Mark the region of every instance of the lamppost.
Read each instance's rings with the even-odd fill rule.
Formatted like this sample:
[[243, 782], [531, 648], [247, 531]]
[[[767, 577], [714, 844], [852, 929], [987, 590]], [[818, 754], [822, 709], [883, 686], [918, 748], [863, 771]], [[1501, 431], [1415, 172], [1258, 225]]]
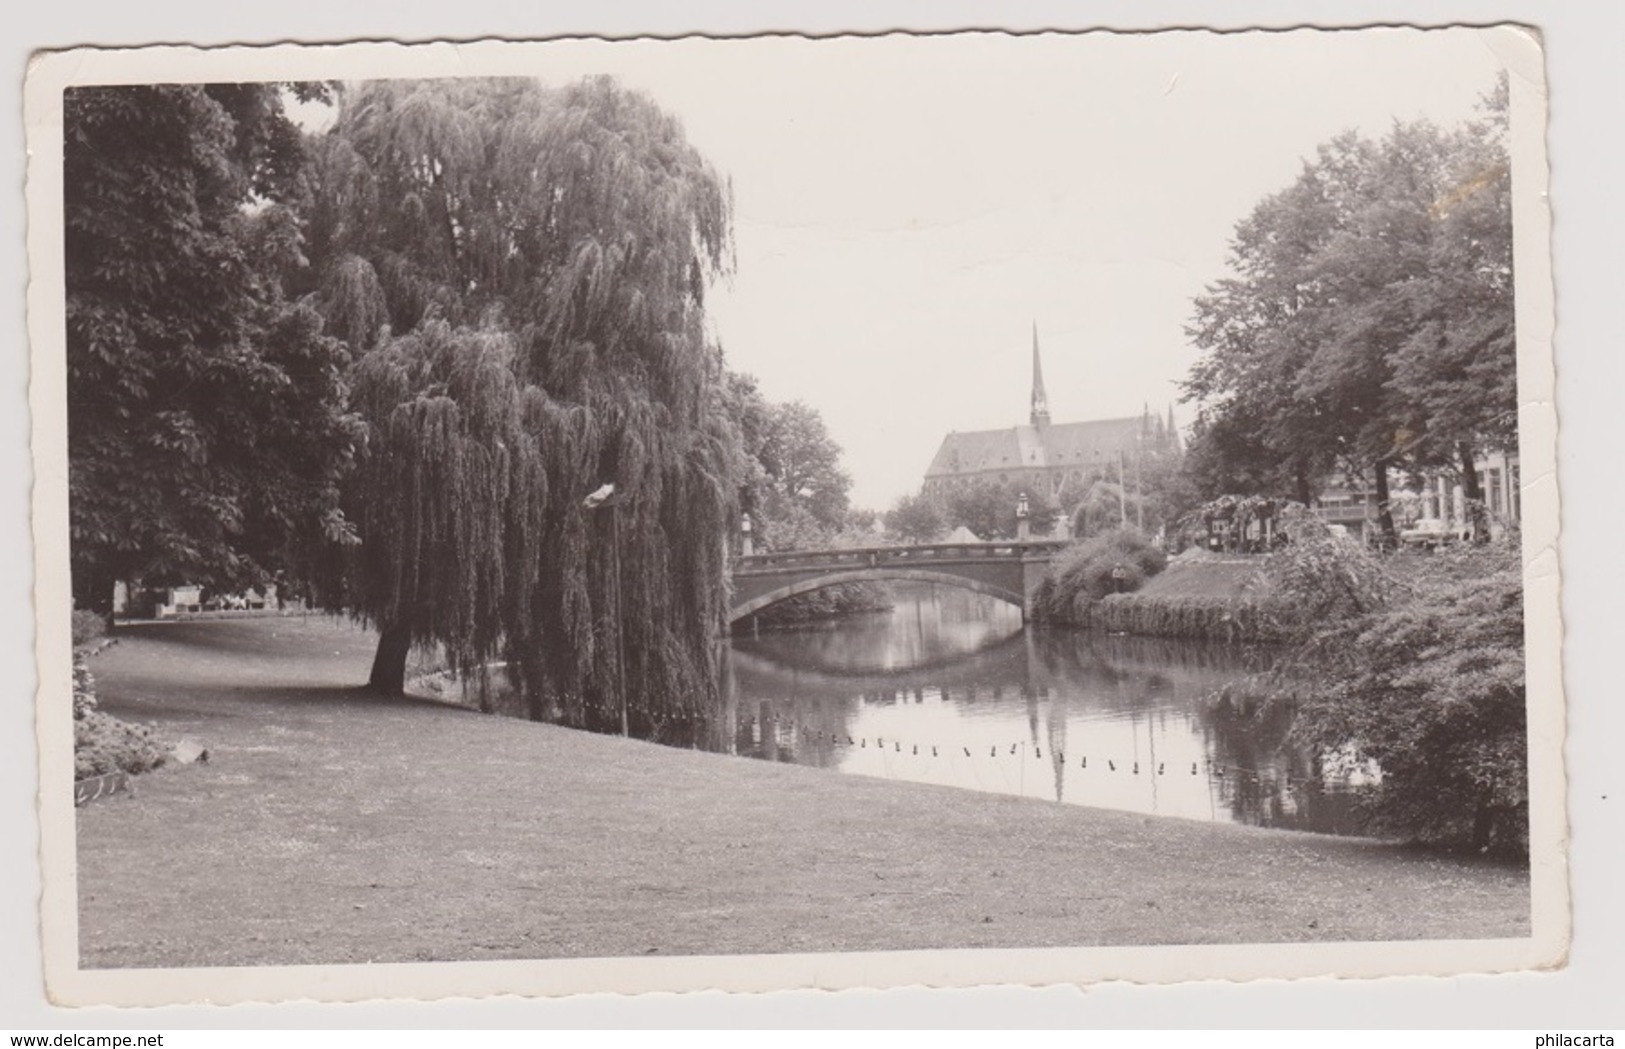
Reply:
[[1030, 510], [1028, 496], [1025, 491], [1021, 491], [1018, 495], [1016, 507], [1017, 529], [1017, 540], [1023, 542], [1028, 541], [1030, 537], [1030, 527], [1028, 519]]
[[741, 532], [741, 556], [748, 557], [753, 555], [752, 519], [748, 511], [741, 514], [740, 528]]
[[623, 497], [617, 497], [614, 483], [606, 483], [587, 496], [583, 502], [583, 508], [590, 511], [605, 507], [609, 513], [611, 528], [611, 547], [610, 552], [612, 597], [611, 611], [615, 624], [615, 648], [616, 680], [622, 736], [629, 737], [629, 725], [624, 651], [624, 623], [621, 612], [621, 583], [619, 559], [620, 536], [617, 508]]

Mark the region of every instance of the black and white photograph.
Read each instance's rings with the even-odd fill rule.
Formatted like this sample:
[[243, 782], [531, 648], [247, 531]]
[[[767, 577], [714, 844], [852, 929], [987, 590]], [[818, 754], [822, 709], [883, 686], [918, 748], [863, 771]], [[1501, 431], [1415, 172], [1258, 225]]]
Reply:
[[1539, 34], [1508, 26], [1224, 32], [966, 32], [60, 52], [30, 69], [28, 105], [43, 943], [51, 999], [81, 1005], [677, 991], [1481, 974], [1561, 967], [1570, 939], [1544, 70]]

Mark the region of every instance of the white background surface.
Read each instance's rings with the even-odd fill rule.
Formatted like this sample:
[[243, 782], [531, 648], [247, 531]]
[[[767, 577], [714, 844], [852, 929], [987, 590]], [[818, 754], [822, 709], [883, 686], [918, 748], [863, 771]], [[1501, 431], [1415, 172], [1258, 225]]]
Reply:
[[[1625, 1026], [1625, 921], [1618, 897], [1625, 874], [1622, 690], [1618, 687], [1625, 500], [1620, 499], [1620, 246], [1625, 244], [1620, 202], [1621, 48], [1625, 19], [1615, 10], [1549, 12], [1530, 2], [1229, 3], [1015, 3], [993, 8], [972, 3], [620, 4], [421, 3], [347, 6], [301, 0], [238, 10], [219, 3], [29, 5], [12, 19], [8, 122], [13, 192], [3, 202], [11, 350], [0, 357], [1, 526], [9, 543], [0, 595], [10, 688], [0, 707], [0, 818], [9, 848], [0, 901], [0, 1020], [5, 1027], [150, 1029], [235, 1026], [600, 1026], [777, 1025], [1390, 1026], [1509, 1027], [1549, 1030]], [[1570, 783], [1576, 927], [1571, 965], [1564, 973], [1486, 977], [1131, 987], [810, 993], [402, 1004], [62, 1011], [45, 1006], [38, 956], [32, 629], [26, 341], [22, 305], [26, 273], [20, 85], [32, 49], [164, 42], [210, 44], [393, 38], [406, 41], [591, 34], [985, 28], [995, 25], [1016, 29], [1206, 25], [1222, 26], [1525, 21], [1544, 29], [1552, 103], [1550, 129], [1557, 294], [1557, 352]]]

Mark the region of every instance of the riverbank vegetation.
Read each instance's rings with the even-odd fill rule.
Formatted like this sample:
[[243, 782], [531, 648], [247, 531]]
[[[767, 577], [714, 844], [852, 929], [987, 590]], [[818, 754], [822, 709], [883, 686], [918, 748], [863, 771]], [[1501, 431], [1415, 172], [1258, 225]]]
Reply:
[[1033, 609], [1036, 619], [1081, 624], [1088, 622], [1092, 608], [1108, 596], [1137, 590], [1150, 578], [1163, 571], [1167, 564], [1167, 555], [1137, 532], [1129, 529], [1117, 529], [1072, 545], [1061, 554], [1034, 596]]
[[1281, 620], [1279, 600], [1270, 587], [1270, 561], [1256, 557], [1226, 557], [1193, 547], [1172, 558], [1133, 529], [1119, 529], [1074, 544], [1057, 560], [1034, 596], [1033, 615], [1038, 622], [1081, 627], [1098, 632], [1229, 643], [1269, 643], [1283, 641], [1290, 633]]
[[[1104, 632], [1271, 645], [1273, 667], [1227, 690], [1227, 699], [1243, 716], [1290, 721], [1289, 740], [1319, 756], [1326, 774], [1375, 766], [1381, 776], [1358, 795], [1355, 812], [1368, 832], [1445, 846], [1519, 854], [1527, 847], [1527, 764], [1521, 559], [1517, 539], [1384, 555], [1334, 532], [1305, 508], [1287, 504], [1277, 514], [1285, 542], [1269, 556], [1185, 555], [1140, 587], [1144, 567], [1132, 559], [1145, 541], [1127, 532], [1082, 542], [1064, 555], [1036, 598], [1042, 620]], [[1119, 563], [1134, 591], [1113, 594], [1111, 571]]]
[[[1381, 782], [1360, 796], [1360, 811], [1371, 832], [1484, 851], [1523, 853], [1528, 847], [1528, 783], [1522, 565], [1517, 543], [1499, 542], [1403, 558], [1379, 581], [1382, 595], [1351, 614], [1304, 621], [1299, 639], [1269, 677], [1274, 698], [1292, 709], [1294, 739], [1335, 760], [1376, 763]], [[1393, 570], [1403, 567], [1407, 577], [1400, 581]]]
[[[1141, 593], [1113, 596], [1092, 605], [1088, 610], [1087, 625], [1095, 631], [1144, 636], [1220, 642], [1228, 644], [1272, 643], [1281, 640], [1274, 617], [1266, 604], [1252, 597], [1237, 598]], [[1191, 571], [1180, 570], [1181, 575], [1209, 574], [1202, 567]]]
[[1376, 767], [1378, 782], [1358, 793], [1357, 812], [1368, 832], [1449, 847], [1520, 854], [1527, 850], [1527, 742], [1522, 562], [1516, 535], [1487, 544], [1466, 544], [1430, 553], [1378, 554], [1337, 534], [1303, 508], [1287, 507], [1280, 519], [1289, 542], [1267, 559], [1269, 594], [1274, 601], [1274, 623], [1286, 642], [1273, 669], [1252, 686], [1260, 693], [1259, 716], [1291, 716], [1291, 738], [1318, 756], [1329, 775], [1351, 767]]

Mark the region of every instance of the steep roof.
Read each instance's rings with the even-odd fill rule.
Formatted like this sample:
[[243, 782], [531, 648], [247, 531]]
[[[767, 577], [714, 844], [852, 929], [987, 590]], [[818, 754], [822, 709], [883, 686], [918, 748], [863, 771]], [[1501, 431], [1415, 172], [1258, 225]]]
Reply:
[[953, 475], [1003, 467], [1012, 467], [1020, 462], [1014, 427], [1006, 429], [947, 434], [927, 471], [927, 476]]
[[1102, 462], [1115, 458], [1119, 451], [1130, 452], [1134, 451], [1141, 431], [1141, 419], [1137, 417], [1100, 420], [1052, 425], [1043, 429], [1049, 466], [1063, 467], [1094, 462]]
[[945, 438], [926, 473], [928, 478], [1006, 469], [1063, 468], [1079, 465], [1104, 463], [1116, 458], [1119, 451], [1133, 451], [1142, 422], [1140, 417], [1123, 418], [1038, 426], [1018, 426], [1001, 429], [948, 434]]

